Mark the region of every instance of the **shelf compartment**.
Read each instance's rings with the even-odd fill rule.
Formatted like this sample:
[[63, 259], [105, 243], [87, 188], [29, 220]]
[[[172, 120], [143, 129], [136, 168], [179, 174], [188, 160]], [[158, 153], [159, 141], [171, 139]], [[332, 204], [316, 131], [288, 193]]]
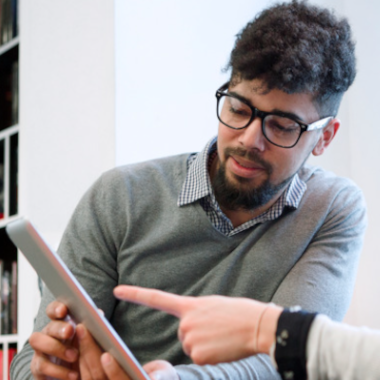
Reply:
[[0, 132], [0, 221], [8, 218], [18, 213], [18, 126], [9, 128]]

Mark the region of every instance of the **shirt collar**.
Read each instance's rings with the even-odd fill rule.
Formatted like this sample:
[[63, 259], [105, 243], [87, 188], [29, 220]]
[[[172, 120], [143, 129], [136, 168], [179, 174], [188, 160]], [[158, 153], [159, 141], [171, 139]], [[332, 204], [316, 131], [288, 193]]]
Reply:
[[216, 144], [217, 138], [215, 137], [209, 141], [205, 147], [200, 153], [191, 155], [188, 160], [188, 166], [187, 175], [178, 200], [178, 206], [181, 206], [192, 203], [202, 198], [211, 194], [211, 183], [208, 171], [208, 161], [209, 157], [216, 149]]
[[[208, 168], [208, 161], [210, 156], [216, 149], [217, 136], [210, 140], [202, 151], [197, 154], [190, 155], [188, 162], [188, 168], [187, 175], [177, 202], [178, 206], [181, 206], [193, 203], [204, 197], [211, 195], [212, 191]], [[307, 187], [306, 183], [296, 174], [282, 195], [272, 207], [281, 205], [281, 208], [285, 207], [289, 207], [296, 210]]]

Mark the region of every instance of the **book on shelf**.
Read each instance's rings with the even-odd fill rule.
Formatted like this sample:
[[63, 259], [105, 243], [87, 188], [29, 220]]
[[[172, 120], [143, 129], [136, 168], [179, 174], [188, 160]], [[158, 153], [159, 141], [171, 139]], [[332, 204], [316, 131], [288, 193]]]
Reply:
[[18, 81], [19, 73], [19, 67], [18, 60], [17, 60], [12, 63], [11, 74], [11, 106], [12, 110], [11, 119], [11, 125], [14, 125], [18, 124], [18, 117], [19, 111], [18, 113], [19, 103], [19, 85]]
[[[2, 335], [11, 334], [17, 334], [17, 262], [13, 261], [5, 265], [4, 261], [0, 259], [0, 274], [1, 278], [0, 285], [1, 300], [0, 307], [1, 323], [0, 332]], [[10, 270], [6, 269], [3, 269], [10, 265]]]
[[0, 36], [1, 44], [4, 44], [8, 42], [18, 35], [18, 0], [1, 0], [0, 6], [1, 8], [0, 13], [1, 11], [0, 23], [1, 21], [0, 32]]
[[[16, 347], [9, 347], [8, 350], [8, 362], [6, 363], [8, 371], [7, 370], [8, 376], [8, 380], [10, 380], [10, 368], [12, 361], [17, 353], [17, 351]], [[4, 353], [2, 348], [0, 348], [0, 380], [3, 380], [3, 376], [4, 360]]]
[[7, 235], [5, 228], [0, 228], [0, 306], [0, 335], [6, 335], [17, 334], [17, 282], [18, 278], [17, 249]]
[[3, 363], [4, 361], [3, 350], [1, 347], [0, 352], [0, 380], [3, 380], [3, 367], [4, 369]]
[[[17, 214], [18, 210], [18, 133], [16, 132], [9, 136], [7, 136], [3, 139], [0, 139], [0, 220]], [[5, 156], [5, 143], [9, 143], [9, 148], [7, 151], [7, 156]], [[8, 177], [5, 179], [5, 167], [8, 167]], [[5, 194], [9, 195], [6, 198]]]
[[18, 285], [17, 280], [18, 282], [17, 273], [17, 261], [12, 261], [12, 269], [11, 274], [12, 272], [11, 289], [11, 308], [10, 313], [11, 329], [11, 333], [13, 334], [17, 334], [17, 301], [18, 303], [17, 296], [17, 287]]
[[1, 332], [2, 330], [2, 334], [9, 334], [10, 332], [10, 292], [11, 294], [10, 287], [10, 275], [9, 271], [5, 270], [4, 270], [2, 274], [1, 288], [2, 310], [2, 316], [1, 321], [2, 327]]
[[[0, 163], [0, 219], [3, 219], [4, 217], [4, 164], [1, 162]], [[0, 154], [2, 153], [2, 149], [1, 149], [0, 150]], [[0, 140], [0, 144], [1, 145], [1, 141]], [[2, 147], [0, 146], [0, 149]], [[0, 159], [1, 160], [1, 156]]]
[[8, 350], [8, 380], [10, 380], [10, 368], [12, 361], [17, 353], [17, 351], [16, 347], [9, 347]]
[[[0, 334], [3, 334], [3, 325], [2, 321], [3, 317], [3, 310], [2, 293], [3, 286], [2, 281], [2, 276], [4, 265], [4, 264], [3, 260], [0, 260], [0, 300], [1, 298], [0, 307], [0, 314], [1, 318], [0, 329]], [[0, 373], [2, 373], [1, 371]]]
[[1, 5], [1, 43], [4, 44], [11, 40], [11, 31], [10, 27], [12, 18], [11, 17], [11, 0], [2, 0]]
[[9, 189], [9, 216], [16, 215], [18, 212], [18, 133], [14, 133], [10, 138], [10, 158], [9, 156], [10, 164]]
[[[16, 54], [12, 53], [14, 56], [10, 60], [8, 56], [6, 60], [1, 62], [0, 69], [0, 116], [1, 114], [0, 123], [0, 131], [12, 126], [18, 124], [19, 102], [19, 92], [18, 79], [19, 75], [18, 70], [18, 59]], [[0, 55], [0, 59], [4, 56]]]
[[12, 0], [12, 36], [15, 37], [18, 35], [19, 24], [18, 23], [19, 18], [18, 17], [18, 0]]

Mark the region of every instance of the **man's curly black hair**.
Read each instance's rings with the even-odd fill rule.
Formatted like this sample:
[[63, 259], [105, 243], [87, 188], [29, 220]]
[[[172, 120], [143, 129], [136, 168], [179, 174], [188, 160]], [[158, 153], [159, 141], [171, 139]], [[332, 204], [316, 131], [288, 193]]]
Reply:
[[332, 13], [326, 9], [311, 5], [304, 1], [293, 0], [292, 2], [278, 4], [263, 11], [252, 21], [247, 24], [238, 35], [226, 69], [232, 69], [231, 76], [232, 81], [259, 79], [263, 81], [268, 91], [275, 88], [288, 93], [308, 93], [312, 94], [315, 106], [321, 117], [336, 115], [343, 94], [353, 82], [356, 74], [356, 63], [350, 26], [345, 18], [339, 19]]

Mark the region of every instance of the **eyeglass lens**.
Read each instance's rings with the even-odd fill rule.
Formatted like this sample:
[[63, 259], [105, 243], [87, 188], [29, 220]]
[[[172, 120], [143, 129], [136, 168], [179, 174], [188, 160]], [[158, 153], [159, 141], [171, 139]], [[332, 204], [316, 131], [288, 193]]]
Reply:
[[[263, 126], [264, 134], [267, 139], [274, 144], [286, 147], [291, 147], [297, 142], [302, 130], [301, 126], [294, 120], [284, 117], [276, 115], [268, 115], [264, 117]], [[234, 128], [243, 128], [247, 127], [251, 120], [252, 114], [252, 109], [246, 104], [235, 97], [227, 96], [223, 96], [219, 99], [218, 108], [218, 116], [221, 121], [228, 126]]]

